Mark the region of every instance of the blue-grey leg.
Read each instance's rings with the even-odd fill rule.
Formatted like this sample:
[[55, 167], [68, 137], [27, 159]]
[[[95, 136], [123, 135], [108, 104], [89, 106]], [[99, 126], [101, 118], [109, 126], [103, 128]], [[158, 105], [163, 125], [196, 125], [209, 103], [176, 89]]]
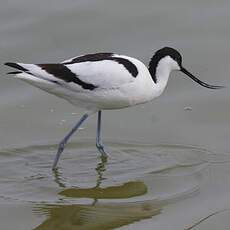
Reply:
[[65, 146], [69, 139], [74, 133], [88, 117], [89, 116], [86, 112], [86, 115], [85, 113], [74, 127], [63, 139], [59, 144], [58, 150], [56, 155], [55, 158], [52, 169], [54, 170], [56, 167], [61, 154], [63, 151], [65, 147]]
[[101, 141], [101, 111], [98, 111], [98, 115], [97, 128], [96, 142], [96, 146], [99, 151], [102, 154], [102, 158], [103, 157], [107, 158], [107, 155], [104, 149], [104, 146]]

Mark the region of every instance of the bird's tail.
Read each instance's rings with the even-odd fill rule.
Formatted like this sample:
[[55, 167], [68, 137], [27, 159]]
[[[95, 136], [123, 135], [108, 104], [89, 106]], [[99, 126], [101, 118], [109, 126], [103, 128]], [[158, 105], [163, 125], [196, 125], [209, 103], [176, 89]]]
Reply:
[[[51, 89], [55, 87], [57, 87], [57, 85], [55, 81], [45, 77], [43, 77], [37, 74], [33, 71], [30, 71], [31, 67], [35, 66], [36, 65], [30, 64], [16, 63], [8, 62], [4, 64], [13, 68], [17, 69], [17, 71], [9, 72], [8, 73], [8, 74], [13, 75], [17, 78], [22, 80], [30, 84], [42, 89], [46, 91]], [[25, 68], [28, 67], [30, 68]]]

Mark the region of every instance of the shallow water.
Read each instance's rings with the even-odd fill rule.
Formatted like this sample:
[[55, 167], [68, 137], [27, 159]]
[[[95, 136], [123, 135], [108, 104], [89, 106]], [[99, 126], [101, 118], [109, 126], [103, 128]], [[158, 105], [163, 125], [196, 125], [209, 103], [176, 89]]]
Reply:
[[10, 0], [1, 4], [0, 13], [1, 52], [0, 59], [1, 63], [8, 61], [18, 61], [36, 63], [60, 61], [83, 53], [101, 51], [112, 51], [137, 57], [147, 63], [154, 51], [165, 45], [177, 48], [182, 52], [184, 58], [183, 65], [209, 84], [226, 85], [226, 89], [215, 91], [209, 90], [196, 85], [180, 73], [173, 73], [168, 86], [163, 95], [154, 102], [120, 111], [107, 111], [103, 113], [103, 138], [110, 155], [108, 161], [101, 160], [95, 146], [95, 135], [96, 117], [92, 116], [73, 138], [66, 148], [61, 158], [58, 170], [52, 173], [51, 168], [58, 142], [80, 117], [83, 111], [73, 107], [63, 100], [47, 94], [5, 74], [10, 69], [2, 66], [0, 84], [0, 211], [1, 230], [48, 229], [154, 229], [174, 230], [185, 229], [228, 229], [229, 224], [230, 160], [230, 148], [229, 143], [230, 131], [229, 82], [228, 72], [230, 49], [228, 45], [230, 35], [229, 20], [229, 0], [211, 1], [206, 0], [187, 2], [181, 0], [165, 1], [107, 1], [103, 0], [83, 1], [46, 1]]

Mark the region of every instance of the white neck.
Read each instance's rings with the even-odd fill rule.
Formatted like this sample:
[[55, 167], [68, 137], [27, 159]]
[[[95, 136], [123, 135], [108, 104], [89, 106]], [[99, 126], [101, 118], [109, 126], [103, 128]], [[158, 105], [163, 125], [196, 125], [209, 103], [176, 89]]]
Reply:
[[168, 56], [166, 57], [161, 59], [158, 64], [156, 68], [156, 81], [155, 88], [157, 91], [156, 96], [160, 96], [164, 90], [167, 84], [169, 77], [170, 74], [173, 69], [175, 69], [174, 67], [174, 63], [173, 63], [171, 58]]

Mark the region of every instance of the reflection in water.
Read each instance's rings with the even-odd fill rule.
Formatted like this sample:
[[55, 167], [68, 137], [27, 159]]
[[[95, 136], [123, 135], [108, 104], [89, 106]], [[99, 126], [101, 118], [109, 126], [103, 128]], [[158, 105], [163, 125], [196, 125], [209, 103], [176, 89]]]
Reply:
[[[103, 177], [103, 173], [106, 169], [107, 158], [101, 157], [101, 162], [98, 163], [96, 168], [95, 169], [97, 173], [97, 175], [96, 186], [95, 186], [91, 188], [72, 188], [66, 189], [58, 194], [63, 195], [67, 197], [78, 198], [92, 198], [97, 200], [98, 199], [110, 199], [127, 198], [131, 197], [145, 194], [147, 192], [147, 188], [145, 184], [143, 182], [139, 181], [128, 182], [123, 184], [124, 185], [116, 186], [112, 186], [104, 188], [100, 188], [101, 183], [104, 178]], [[59, 174], [56, 174], [55, 182], [56, 181], [58, 181], [58, 184], [61, 185]]]
[[64, 184], [64, 179], [63, 181], [62, 175], [59, 169], [57, 168], [52, 171], [54, 176], [54, 182], [56, 182], [57, 183], [59, 187], [64, 188], [67, 186]]
[[147, 187], [143, 182], [139, 181], [131, 181], [133, 182], [129, 182], [122, 184], [124, 185], [116, 186], [112, 186], [104, 188], [97, 187], [91, 188], [74, 188], [66, 189], [58, 194], [63, 195], [67, 197], [82, 198], [106, 199], [115, 199], [128, 198], [136, 196], [143, 195], [148, 192], [147, 191]]
[[[77, 143], [69, 143], [68, 152], [62, 162], [61, 167], [51, 174], [50, 167], [52, 160], [54, 145], [43, 145], [31, 146], [14, 150], [6, 150], [7, 154], [0, 154], [0, 171], [4, 179], [0, 180], [1, 191], [5, 199], [12, 198], [22, 201], [36, 202], [40, 207], [39, 212], [46, 215], [47, 219], [35, 229], [61, 229], [108, 229], [113, 228], [146, 218], [151, 217], [159, 213], [163, 206], [196, 194], [199, 190], [201, 181], [210, 157], [212, 157], [212, 162], [217, 162], [218, 158], [206, 150], [194, 147], [184, 146], [158, 145], [159, 146], [136, 143], [109, 143], [114, 152], [107, 162], [103, 157], [98, 161], [98, 153], [94, 151], [90, 141], [85, 140]], [[229, 159], [226, 155], [221, 161]], [[112, 199], [117, 199], [113, 203]]]
[[103, 179], [106, 179], [104, 178], [103, 177], [103, 173], [106, 169], [105, 167], [108, 159], [107, 157], [103, 157], [102, 155], [100, 156], [101, 162], [100, 161], [95, 169], [98, 175], [96, 186], [97, 187], [99, 187]]
[[[100, 161], [95, 169], [96, 173], [97, 173], [97, 177], [96, 184], [95, 188], [99, 187], [101, 183], [105, 178], [103, 178], [103, 173], [106, 169], [107, 158], [100, 156]], [[64, 182], [63, 176], [59, 168], [57, 167], [52, 171], [53, 173], [54, 178], [54, 182], [56, 182], [57, 183], [59, 187], [63, 188], [67, 187], [66, 186]]]
[[[110, 186], [105, 188], [101, 188], [100, 186], [103, 179], [103, 173], [106, 169], [106, 167], [107, 159], [103, 157], [100, 157], [100, 161], [95, 169], [97, 173], [97, 177], [96, 184], [94, 187], [90, 188], [69, 188], [62, 191], [58, 194], [68, 197], [77, 198], [91, 198], [96, 200], [99, 199], [115, 199], [128, 198], [141, 195], [147, 193], [147, 187], [143, 182], [139, 181], [135, 181], [127, 182], [121, 185], [114, 186]], [[58, 168], [54, 172], [54, 180], [61, 188], [65, 188], [66, 187], [62, 181], [63, 180], [60, 172]]]
[[49, 218], [40, 225], [33, 230], [62, 230], [66, 229], [71, 230], [94, 230], [98, 229], [102, 230], [116, 228], [142, 219], [149, 218], [160, 213], [161, 208], [158, 205], [147, 202], [139, 202], [141, 203], [123, 204], [116, 204], [93, 205], [64, 205], [46, 206], [38, 208], [37, 211], [44, 213], [48, 213]]
[[[46, 205], [37, 209], [41, 213], [46, 213], [49, 218], [36, 228], [33, 230], [48, 230], [69, 229], [67, 230], [76, 229], [101, 229], [110, 229], [134, 222], [145, 218], [149, 218], [160, 213], [160, 205], [156, 203], [143, 202], [116, 204], [97, 204], [98, 199], [109, 199], [127, 198], [142, 195], [147, 192], [147, 187], [143, 182], [139, 181], [126, 182], [122, 185], [115, 186], [111, 186], [104, 188], [100, 188], [101, 182], [103, 179], [103, 173], [106, 169], [107, 159], [102, 158], [95, 169], [97, 173], [96, 187], [88, 188], [72, 188], [66, 189], [59, 193], [61, 195], [73, 198], [92, 198], [93, 200], [92, 204], [88, 205]], [[62, 188], [67, 187], [63, 184], [60, 171], [57, 168], [54, 173], [55, 182]]]

